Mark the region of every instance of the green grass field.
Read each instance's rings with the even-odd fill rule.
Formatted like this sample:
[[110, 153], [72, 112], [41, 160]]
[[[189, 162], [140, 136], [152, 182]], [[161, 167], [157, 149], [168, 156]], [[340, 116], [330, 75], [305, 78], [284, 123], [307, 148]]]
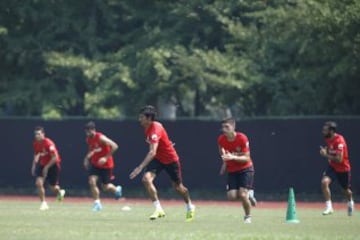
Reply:
[[330, 216], [321, 216], [321, 209], [315, 209], [297, 208], [297, 214], [302, 223], [296, 224], [284, 224], [285, 208], [267, 208], [259, 206], [253, 212], [253, 223], [245, 225], [242, 221], [242, 211], [241, 206], [209, 204], [201, 203], [197, 205], [196, 221], [189, 223], [184, 223], [185, 211], [183, 205], [175, 204], [163, 204], [167, 214], [166, 218], [150, 222], [147, 217], [153, 210], [151, 203], [138, 203], [129, 201], [128, 205], [132, 207], [131, 211], [121, 211], [121, 207], [125, 205], [122, 201], [117, 204], [105, 202], [103, 212], [91, 212], [91, 200], [77, 201], [69, 201], [62, 203], [58, 203], [49, 200], [50, 210], [42, 212], [38, 210], [39, 205], [38, 201], [13, 201], [7, 200], [0, 200], [0, 239], [8, 240], [15, 239], [24, 240], [28, 239], [35, 240], [73, 240], [87, 239], [92, 240], [110, 240], [114, 239], [129, 240], [134, 239], [145, 240], [168, 240], [177, 239], [181, 240], [218, 239], [222, 240], [233, 239], [254, 239], [258, 240], [289, 239], [317, 239], [321, 240], [338, 239], [360, 239], [360, 216], [357, 212], [351, 217], [347, 217], [344, 209], [339, 210]]

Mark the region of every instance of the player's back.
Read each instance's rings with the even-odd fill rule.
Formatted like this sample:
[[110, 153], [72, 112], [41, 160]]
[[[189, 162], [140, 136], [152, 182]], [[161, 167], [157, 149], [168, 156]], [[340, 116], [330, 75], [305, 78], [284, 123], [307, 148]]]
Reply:
[[174, 147], [174, 143], [170, 140], [167, 132], [163, 126], [160, 122], [154, 121], [148, 131], [148, 135], [147, 137], [154, 141], [154, 140], [158, 142], [158, 147], [156, 157], [157, 158], [161, 161], [165, 163], [173, 162], [178, 160], [179, 158]]

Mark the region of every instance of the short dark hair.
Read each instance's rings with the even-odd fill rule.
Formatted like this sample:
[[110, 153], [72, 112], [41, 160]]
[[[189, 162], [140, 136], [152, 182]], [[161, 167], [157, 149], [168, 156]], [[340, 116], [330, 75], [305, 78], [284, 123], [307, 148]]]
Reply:
[[45, 133], [45, 131], [44, 127], [40, 126], [36, 126], [34, 130], [35, 131], [42, 131], [40, 132]]
[[153, 122], [156, 118], [157, 114], [156, 108], [154, 106], [150, 105], [147, 105], [142, 108], [141, 107], [140, 114], [146, 115], [145, 116], [146, 118], [150, 118]]
[[325, 122], [324, 126], [328, 127], [328, 129], [333, 131], [336, 132], [337, 128], [337, 123], [333, 121], [329, 121]]
[[235, 118], [231, 117], [227, 117], [229, 118], [225, 118], [220, 122], [223, 124], [227, 123], [230, 124], [235, 125], [236, 123], [236, 122]]
[[85, 129], [88, 130], [95, 130], [96, 128], [95, 122], [91, 121], [89, 121], [89, 122], [85, 124]]

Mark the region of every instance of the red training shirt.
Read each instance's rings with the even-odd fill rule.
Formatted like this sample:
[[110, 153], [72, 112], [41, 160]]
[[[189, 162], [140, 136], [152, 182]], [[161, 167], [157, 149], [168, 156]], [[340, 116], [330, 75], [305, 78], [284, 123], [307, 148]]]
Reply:
[[329, 139], [325, 139], [327, 146], [328, 151], [327, 149], [329, 155], [334, 156], [337, 154], [341, 154], [342, 152], [343, 156], [342, 161], [339, 163], [333, 161], [329, 161], [330, 166], [337, 172], [347, 172], [351, 170], [351, 168], [348, 154], [348, 150], [346, 142], [343, 136], [339, 134], [335, 134], [333, 138]]
[[172, 142], [170, 141], [167, 133], [162, 124], [156, 121], [155, 121], [151, 123], [151, 124], [145, 131], [146, 140], [149, 144], [153, 144], [158, 143], [158, 146], [155, 158], [164, 164], [168, 164], [179, 161], [179, 158], [175, 149]]
[[54, 143], [51, 139], [47, 138], [43, 139], [45, 140], [40, 141], [34, 140], [33, 144], [34, 152], [35, 155], [40, 154], [39, 160], [39, 164], [42, 166], [46, 166], [51, 160], [53, 154], [57, 155], [56, 156], [56, 164], [60, 164], [61, 160], [60, 156], [56, 147]]
[[114, 166], [113, 156], [108, 157], [107, 162], [104, 164], [99, 164], [98, 161], [101, 158], [105, 156], [111, 152], [111, 146], [108, 145], [103, 143], [100, 139], [103, 134], [100, 132], [96, 132], [94, 136], [86, 138], [86, 141], [89, 147], [89, 152], [93, 151], [94, 153], [90, 158], [90, 162], [94, 167], [104, 169], [112, 169]]
[[[242, 154], [250, 152], [249, 143], [247, 136], [244, 134], [236, 131], [236, 135], [234, 140], [233, 141], [229, 141], [225, 135], [223, 134], [218, 137], [218, 145], [226, 151], [236, 155]], [[230, 160], [226, 161], [226, 166], [229, 173], [242, 171], [243, 170], [249, 168], [253, 166], [253, 165], [251, 158], [250, 161], [244, 163], [233, 160]]]

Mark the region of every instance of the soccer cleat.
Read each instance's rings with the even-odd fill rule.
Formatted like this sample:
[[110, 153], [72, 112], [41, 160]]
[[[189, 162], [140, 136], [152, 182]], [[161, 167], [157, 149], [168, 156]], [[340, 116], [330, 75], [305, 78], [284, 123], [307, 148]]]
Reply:
[[49, 208], [48, 204], [46, 202], [42, 202], [39, 209], [42, 211], [48, 210]]
[[348, 216], [352, 216], [353, 214], [354, 208], [354, 204], [352, 203], [348, 203], [348, 205], [347, 212]]
[[244, 218], [244, 222], [245, 224], [249, 224], [253, 221], [251, 221], [251, 216], [245, 216]]
[[64, 199], [64, 195], [65, 197], [66, 191], [63, 189], [62, 189], [58, 192], [57, 196], [57, 200], [58, 202], [62, 202]]
[[194, 220], [195, 216], [195, 207], [194, 204], [190, 210], [187, 210], [186, 215], [186, 220], [184, 221], [189, 222], [190, 222]]
[[101, 209], [103, 208], [101, 203], [99, 202], [94, 202], [93, 208], [91, 209], [95, 212], [103, 210]]
[[116, 190], [114, 194], [115, 194], [115, 198], [117, 201], [120, 197], [121, 199], [122, 193], [122, 188], [119, 184], [116, 188]]
[[257, 203], [257, 201], [255, 197], [253, 196], [249, 196], [249, 201], [250, 199], [251, 206], [256, 207]]
[[154, 220], [158, 218], [162, 218], [166, 216], [164, 211], [161, 209], [157, 209], [149, 218], [150, 220]]
[[327, 207], [323, 212], [322, 215], [326, 216], [324, 215], [330, 215], [334, 212], [333, 208], [331, 208]]

